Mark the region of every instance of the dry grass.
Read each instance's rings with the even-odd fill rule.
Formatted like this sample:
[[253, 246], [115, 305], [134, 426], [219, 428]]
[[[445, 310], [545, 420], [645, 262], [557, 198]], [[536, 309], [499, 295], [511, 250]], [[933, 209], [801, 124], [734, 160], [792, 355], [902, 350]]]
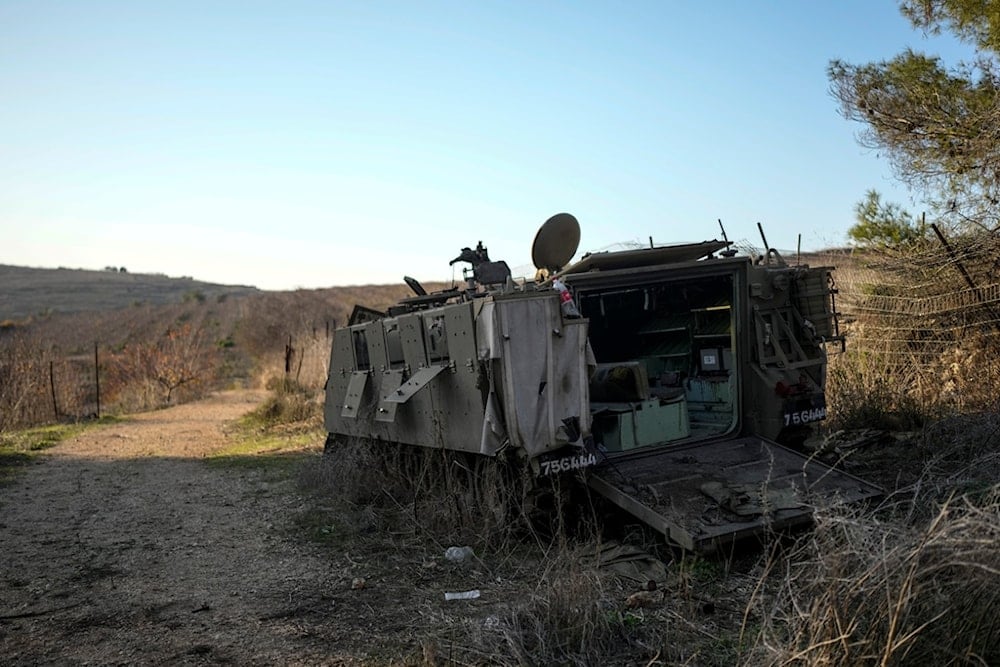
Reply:
[[[443, 584], [456, 577], [453, 568], [470, 573], [490, 598], [484, 603], [459, 603], [423, 613], [411, 633], [422, 638], [420, 655], [403, 657], [402, 663], [429, 665], [462, 664], [524, 665], [529, 664], [614, 664], [613, 658], [631, 650], [630, 616], [621, 608], [623, 596], [608, 574], [599, 572], [588, 559], [597, 543], [596, 537], [554, 535], [527, 523], [519, 508], [510, 504], [516, 493], [495, 461], [474, 471], [445, 458], [441, 452], [382, 447], [371, 443], [346, 443], [328, 452], [321, 461], [302, 470], [302, 483], [324, 498], [302, 521], [303, 528], [316, 540], [358, 553], [389, 551], [392, 536], [413, 533], [408, 545], [417, 552], [418, 569], [436, 564], [448, 545], [472, 545], [475, 555], [464, 567], [449, 565], [444, 571], [432, 570]], [[469, 583], [454, 583], [452, 589], [470, 588]]]
[[763, 622], [752, 663], [775, 665], [952, 665], [991, 665], [1000, 660], [1000, 498], [1000, 485], [976, 501], [968, 497], [954, 498], [943, 504], [931, 520], [916, 528], [844, 511], [819, 513], [815, 530], [798, 544], [791, 554], [775, 552], [761, 581], [761, 587], [748, 611]]
[[907, 360], [873, 350], [852, 348], [846, 352], [832, 357], [828, 369], [826, 394], [829, 402], [829, 421], [826, 426], [831, 429], [850, 429], [877, 428], [891, 430], [912, 430], [932, 418], [935, 411], [933, 403], [920, 402], [909, 390], [916, 382], [920, 368]]
[[[287, 292], [260, 292], [238, 288], [211, 290], [201, 284], [158, 277], [146, 289], [139, 276], [93, 272], [98, 280], [87, 287], [95, 293], [79, 303], [94, 303], [93, 311], [66, 313], [44, 308], [31, 318], [0, 322], [0, 415], [0, 429], [88, 416], [98, 409], [93, 352], [97, 345], [101, 368], [101, 410], [117, 413], [153, 409], [172, 403], [190, 400], [212, 389], [233, 386], [264, 386], [275, 377], [287, 378], [317, 391], [325, 382], [333, 328], [345, 324], [356, 302], [380, 310], [412, 293], [402, 281], [397, 285], [355, 286]], [[193, 363], [201, 370], [195, 380], [153, 371], [153, 356], [172, 356], [174, 370]], [[200, 343], [184, 351], [167, 344], [172, 333], [187, 328]], [[124, 283], [131, 288], [129, 301], [117, 302], [115, 294], [102, 295], [100, 290], [120, 287]], [[183, 292], [162, 292], [160, 283], [189, 283]], [[30, 275], [10, 288], [33, 293]], [[50, 363], [52, 367], [59, 415], [53, 408], [50, 386]], [[38, 270], [39, 280], [50, 279], [57, 271]], [[428, 284], [427, 289], [440, 289], [442, 284]], [[117, 305], [118, 310], [97, 310]]]
[[517, 540], [519, 536], [538, 529], [529, 519], [527, 510], [537, 499], [528, 495], [531, 489], [529, 471], [510, 463], [443, 450], [406, 447], [364, 439], [340, 439], [331, 441], [322, 459], [302, 472], [302, 486], [354, 507], [363, 506], [386, 517], [398, 517], [433, 540], [458, 542], [493, 548]]
[[831, 404], [831, 424], [838, 428], [872, 427], [906, 431], [951, 415], [995, 410], [1000, 392], [1000, 285], [997, 281], [996, 262], [1000, 239], [989, 234], [973, 238], [952, 239], [952, 253], [937, 244], [815, 257], [817, 261], [837, 265], [838, 302], [848, 353], [831, 358], [827, 391]]
[[[491, 600], [449, 607], [409, 601], [414, 585], [391, 588], [381, 608], [355, 607], [338, 622], [355, 623], [362, 633], [392, 613], [398, 631], [384, 661], [411, 664], [695, 664], [699, 665], [1000, 664], [998, 627], [1000, 555], [1000, 415], [1000, 344], [982, 304], [922, 320], [877, 309], [904, 299], [905, 280], [878, 286], [868, 274], [863, 288], [852, 293], [841, 283], [849, 313], [848, 353], [834, 357], [829, 370], [830, 427], [906, 431], [892, 443], [852, 453], [844, 463], [887, 488], [887, 502], [875, 511], [821, 511], [815, 529], [789, 548], [776, 546], [759, 561], [675, 561], [649, 607], [626, 606], [637, 586], [599, 569], [590, 559], [607, 535], [595, 529], [594, 510], [566, 486], [535, 486], [521, 465], [431, 449], [404, 448], [363, 440], [334, 442], [324, 457], [308, 457], [299, 480], [314, 496], [298, 522], [300, 530], [354, 567], [351, 554], [368, 555], [365, 567], [393, 582], [403, 574], [418, 582], [434, 576], [434, 586], [478, 585], [492, 588]], [[168, 326], [188, 322], [218, 344], [220, 382], [248, 381], [247, 372], [273, 393], [245, 425], [271, 437], [321, 433], [321, 389], [327, 372], [330, 324], [343, 324], [355, 301], [378, 309], [408, 293], [403, 284], [373, 291], [366, 288], [318, 290], [152, 308], [137, 306], [110, 322], [48, 317], [0, 332], [0, 432], [13, 420], [49, 420], [48, 364], [70, 354], [85, 356], [95, 339], [105, 341], [109, 360], [131, 342], [155, 340]], [[477, 554], [470, 572], [448, 571], [438, 564], [446, 546], [470, 544]], [[136, 381], [129, 390], [144, 404], [159, 388]], [[86, 403], [86, 391], [78, 389], [56, 396], [61, 404]], [[933, 279], [944, 283], [951, 267], [939, 266]], [[74, 332], [81, 340], [57, 338], [54, 332]], [[906, 274], [898, 261], [884, 275]], [[399, 649], [416, 636], [420, 649]]]
[[[876, 428], [901, 433], [894, 441], [850, 454], [849, 463], [863, 476], [884, 485], [888, 497], [876, 512], [820, 512], [815, 529], [792, 553], [774, 554], [751, 611], [765, 622], [754, 657], [763, 664], [841, 664], [997, 664], [1000, 658], [1000, 498], [1000, 454], [999, 367], [997, 359], [1000, 342], [993, 307], [984, 300], [985, 292], [970, 295], [958, 272], [949, 264], [929, 262], [926, 253], [916, 257], [896, 256], [867, 258], [882, 267], [879, 272], [868, 271], [849, 296], [848, 352], [831, 360], [827, 395], [831, 398], [832, 428]], [[975, 279], [985, 286], [990, 278], [987, 270]]]
[[587, 564], [588, 548], [584, 547], [564, 547], [546, 561], [534, 587], [518, 602], [511, 605], [494, 619], [477, 638], [479, 651], [489, 654], [492, 663], [504, 665], [550, 664], [589, 665], [602, 663], [630, 648], [630, 625], [636, 624], [638, 617], [620, 609], [612, 601], [619, 595], [609, 578]]
[[[309, 461], [299, 474], [302, 487], [312, 492], [314, 500], [299, 522], [304, 534], [338, 553], [348, 552], [360, 560], [366, 554], [411, 554], [409, 564], [396, 557], [383, 557], [385, 578], [396, 578], [409, 568], [445, 586], [456, 575], [436, 565], [449, 545], [471, 545], [476, 555], [466, 571], [473, 575], [473, 585], [464, 578], [449, 589], [484, 588], [482, 601], [421, 610], [411, 607], [411, 636], [420, 637], [421, 653], [400, 658], [403, 664], [591, 665], [600, 664], [673, 664], [731, 665], [739, 656], [740, 593], [735, 590], [751, 590], [744, 575], [696, 558], [677, 561], [655, 591], [600, 566], [597, 556], [608, 537], [601, 529], [598, 512], [583, 496], [569, 492], [572, 485], [536, 488], [516, 465], [498, 460], [465, 458], [448, 452], [400, 447], [367, 441], [334, 441], [321, 459]], [[657, 550], [644, 531], [623, 535], [616, 529], [616, 537]], [[380, 579], [369, 565], [367, 575]], [[638, 604], [631, 595], [645, 595]]]
[[54, 360], [43, 346], [20, 332], [8, 336], [0, 342], [0, 433], [12, 428], [53, 423], [72, 417], [79, 418], [88, 416], [93, 410], [94, 402], [92, 365], [89, 383], [82, 385], [74, 381], [81, 368], [76, 360]]
[[318, 429], [322, 426], [323, 398], [322, 394], [287, 377], [277, 376], [269, 380], [266, 387], [271, 393], [263, 403], [245, 417], [244, 421], [250, 424], [255, 424], [262, 429], [283, 425], [298, 425], [304, 429]]

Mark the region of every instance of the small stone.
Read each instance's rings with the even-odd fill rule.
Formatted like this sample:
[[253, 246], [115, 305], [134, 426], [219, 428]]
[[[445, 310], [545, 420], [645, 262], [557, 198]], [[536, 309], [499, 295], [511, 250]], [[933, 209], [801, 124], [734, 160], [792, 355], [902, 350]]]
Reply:
[[463, 562], [467, 561], [473, 557], [474, 553], [472, 548], [468, 546], [459, 547], [457, 546], [450, 546], [445, 552], [445, 558], [450, 561], [455, 562]]

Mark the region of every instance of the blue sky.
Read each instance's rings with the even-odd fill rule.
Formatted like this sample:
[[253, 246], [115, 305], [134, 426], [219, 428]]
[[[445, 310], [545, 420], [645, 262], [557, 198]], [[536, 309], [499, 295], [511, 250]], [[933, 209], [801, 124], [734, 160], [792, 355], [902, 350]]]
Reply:
[[624, 242], [686, 242], [718, 237], [720, 217], [731, 239], [758, 242], [757, 221], [774, 247], [814, 249], [845, 244], [855, 204], [871, 187], [917, 214], [922, 205], [892, 181], [888, 163], [854, 141], [860, 127], [843, 120], [830, 93], [825, 69], [833, 57], [856, 63], [889, 58], [908, 46], [954, 59], [967, 54], [957, 45], [914, 32], [891, 1], [647, 2], [64, 2], [0, 0], [0, 263], [43, 267], [102, 268], [107, 266], [272, 289], [397, 282], [405, 273], [426, 280], [451, 280], [450, 260], [480, 240], [515, 269], [530, 269], [530, 244], [539, 225], [554, 212], [570, 211], [582, 222], [580, 253]]

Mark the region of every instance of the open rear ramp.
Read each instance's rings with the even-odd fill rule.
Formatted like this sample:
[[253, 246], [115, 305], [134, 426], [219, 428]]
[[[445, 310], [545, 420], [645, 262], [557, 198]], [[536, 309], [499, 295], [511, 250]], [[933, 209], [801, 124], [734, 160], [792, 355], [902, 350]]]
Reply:
[[758, 437], [743, 437], [737, 439], [696, 444], [661, 450], [651, 455], [613, 459], [590, 473], [588, 483], [596, 491], [649, 526], [663, 533], [668, 540], [684, 549], [710, 553], [723, 544], [774, 529], [779, 529], [809, 522], [814, 508], [877, 498], [882, 493], [879, 488], [849, 474]]

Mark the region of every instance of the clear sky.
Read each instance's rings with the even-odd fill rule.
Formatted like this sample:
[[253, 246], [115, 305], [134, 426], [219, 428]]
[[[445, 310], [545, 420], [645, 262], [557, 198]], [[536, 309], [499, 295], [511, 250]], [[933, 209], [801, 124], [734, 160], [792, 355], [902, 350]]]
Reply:
[[100, 269], [106, 266], [272, 289], [397, 282], [405, 273], [426, 280], [451, 280], [449, 261], [480, 240], [515, 269], [530, 269], [530, 244], [539, 225], [555, 212], [571, 211], [583, 227], [579, 254], [629, 241], [688, 242], [718, 237], [721, 217], [731, 240], [760, 241], [755, 223], [761, 222], [772, 246], [807, 250], [845, 244], [855, 205], [871, 187], [917, 214], [922, 206], [892, 181], [888, 163], [856, 143], [857, 126], [840, 117], [825, 71], [833, 57], [856, 63], [889, 58], [908, 46], [952, 59], [961, 49], [912, 30], [891, 0], [802, 0], [687, 2], [452, 1], [189, 2], [0, 0], [0, 264]]

